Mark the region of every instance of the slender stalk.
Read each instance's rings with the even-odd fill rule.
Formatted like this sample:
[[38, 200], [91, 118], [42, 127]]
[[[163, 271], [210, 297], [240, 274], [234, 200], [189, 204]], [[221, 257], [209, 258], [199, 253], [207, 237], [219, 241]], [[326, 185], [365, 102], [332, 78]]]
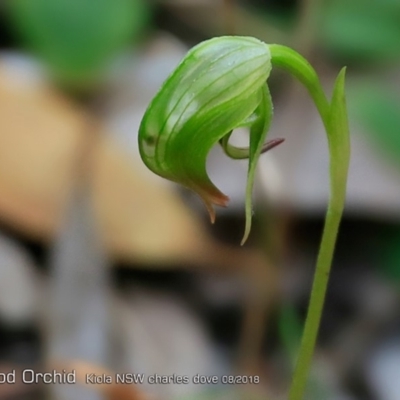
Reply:
[[303, 334], [300, 349], [289, 394], [289, 400], [302, 400], [306, 389], [307, 380], [312, 361], [326, 295], [327, 288], [336, 240], [339, 226], [342, 214], [340, 210], [333, 210], [336, 208], [334, 203], [339, 203], [331, 199], [327, 214], [315, 272], [311, 295]]
[[347, 117], [344, 95], [344, 70], [340, 73], [336, 82], [332, 102], [328, 101], [323, 91], [317, 75], [309, 63], [297, 53], [287, 47], [276, 45], [271, 45], [272, 63], [285, 69], [299, 80], [307, 89], [313, 99], [321, 117], [327, 134], [330, 156], [330, 195], [316, 267], [305, 325], [299, 353], [289, 394], [289, 400], [303, 400], [306, 388], [308, 375], [310, 370], [322, 314], [338, 231], [344, 207], [350, 151], [349, 143]]

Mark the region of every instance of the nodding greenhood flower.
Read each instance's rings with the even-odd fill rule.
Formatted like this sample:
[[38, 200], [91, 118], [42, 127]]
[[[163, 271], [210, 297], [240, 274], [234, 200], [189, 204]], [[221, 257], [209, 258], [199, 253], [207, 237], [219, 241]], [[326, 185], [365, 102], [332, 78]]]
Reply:
[[[157, 174], [191, 188], [201, 196], [209, 211], [212, 221], [215, 217], [213, 205], [227, 205], [228, 197], [215, 187], [207, 175], [206, 164], [207, 155], [215, 143], [219, 142], [227, 155], [236, 159], [249, 158], [246, 194], [246, 226], [242, 245], [250, 232], [251, 220], [251, 197], [256, 165], [260, 154], [278, 144], [281, 140], [264, 143], [272, 116], [272, 102], [266, 82], [273, 65], [285, 69], [305, 86], [313, 100], [321, 117], [327, 135], [330, 158], [330, 195], [305, 327], [292, 383], [288, 396], [289, 400], [303, 400], [320, 321], [339, 226], [344, 207], [350, 151], [348, 127], [344, 88], [345, 69], [340, 72], [335, 83], [331, 101], [326, 98], [316, 73], [307, 60], [290, 48], [278, 45], [268, 45], [254, 38], [246, 37], [219, 37], [201, 43], [192, 49], [165, 82], [149, 106], [142, 120], [139, 132], [139, 147], [142, 159], [149, 168]], [[237, 148], [229, 144], [229, 137], [234, 129], [242, 126], [250, 128], [249, 148]]]
[[[251, 200], [256, 165], [260, 154], [279, 144], [282, 140], [276, 140], [264, 143], [271, 122], [273, 109], [270, 93], [266, 83], [271, 71], [275, 51], [278, 65], [287, 69], [304, 83], [314, 98], [312, 91], [319, 90], [320, 86], [314, 71], [303, 58], [292, 50], [282, 46], [268, 45], [258, 39], [247, 37], [226, 36], [219, 37], [203, 42], [191, 49], [175, 70], [167, 79], [148, 107], [141, 123], [139, 133], [139, 146], [141, 157], [149, 169], [161, 176], [190, 188], [200, 195], [209, 211], [212, 222], [216, 219], [213, 205], [226, 206], [229, 199], [210, 180], [206, 170], [206, 161], [209, 151], [219, 141], [228, 156], [237, 159], [249, 158], [246, 194], [246, 225], [243, 244], [250, 232], [252, 211]], [[229, 144], [229, 138], [233, 130], [239, 127], [248, 127], [250, 131], [249, 148], [237, 148]]]

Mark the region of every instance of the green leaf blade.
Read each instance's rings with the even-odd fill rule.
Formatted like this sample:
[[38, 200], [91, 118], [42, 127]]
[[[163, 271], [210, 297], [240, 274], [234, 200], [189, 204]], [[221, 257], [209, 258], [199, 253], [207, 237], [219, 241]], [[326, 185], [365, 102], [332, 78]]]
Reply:
[[331, 182], [332, 190], [336, 188], [336, 196], [342, 200], [336, 199], [336, 204], [341, 204], [342, 210], [346, 193], [346, 185], [350, 159], [350, 137], [345, 92], [345, 78], [346, 68], [342, 68], [336, 80], [333, 91], [330, 109], [328, 136], [332, 162], [331, 173]]

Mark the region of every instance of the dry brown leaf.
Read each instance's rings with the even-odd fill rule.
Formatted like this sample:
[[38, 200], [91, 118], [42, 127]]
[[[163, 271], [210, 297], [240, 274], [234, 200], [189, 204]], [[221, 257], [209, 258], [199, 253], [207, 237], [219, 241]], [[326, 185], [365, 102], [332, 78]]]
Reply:
[[[0, 66], [0, 219], [14, 228], [32, 237], [46, 240], [52, 237], [60, 223], [72, 185], [74, 167], [82, 140], [88, 127], [88, 117], [83, 110], [53, 89], [43, 85], [23, 83]], [[151, 263], [169, 263], [180, 262], [194, 258], [208, 247], [208, 241], [197, 220], [174, 192], [164, 186], [155, 186], [153, 182], [149, 182], [135, 169], [135, 162], [103, 132], [98, 132], [99, 140], [95, 151], [92, 186], [95, 208], [99, 216], [99, 225], [108, 248], [115, 257]]]

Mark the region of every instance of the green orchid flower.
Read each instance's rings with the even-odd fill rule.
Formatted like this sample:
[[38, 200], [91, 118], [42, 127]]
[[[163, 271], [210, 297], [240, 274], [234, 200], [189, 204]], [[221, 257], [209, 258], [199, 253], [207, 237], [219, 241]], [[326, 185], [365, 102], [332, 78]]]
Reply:
[[[219, 37], [202, 43], [192, 49], [177, 68], [166, 81], [147, 109], [141, 124], [139, 134], [139, 149], [144, 162], [155, 173], [192, 189], [201, 196], [210, 214], [211, 220], [216, 220], [213, 205], [226, 206], [229, 199], [210, 181], [206, 169], [206, 162], [209, 151], [220, 140], [228, 156], [235, 158], [249, 158], [249, 166], [246, 205], [246, 227], [245, 240], [250, 232], [251, 210], [251, 194], [254, 178], [255, 168], [260, 153], [279, 143], [275, 141], [263, 147], [264, 140], [272, 117], [272, 102], [266, 82], [271, 70], [271, 57], [268, 45], [254, 38], [244, 37]], [[233, 130], [244, 125], [250, 128], [250, 149], [242, 149], [229, 145], [228, 140]]]
[[[206, 170], [206, 161], [210, 149], [219, 142], [228, 156], [237, 159], [249, 158], [246, 194], [246, 225], [243, 244], [250, 232], [252, 213], [251, 201], [255, 170], [260, 154], [279, 144], [281, 139], [265, 142], [273, 112], [272, 100], [267, 85], [267, 80], [273, 66], [283, 68], [303, 84], [312, 98], [321, 117], [327, 135], [330, 157], [330, 195], [304, 332], [293, 380], [289, 393], [289, 400], [299, 400], [303, 399], [322, 312], [338, 230], [344, 206], [350, 153], [349, 135], [344, 88], [345, 68], [340, 72], [334, 86], [332, 98], [330, 102], [326, 97], [316, 73], [307, 60], [290, 48], [279, 45], [268, 45], [254, 38], [230, 36], [214, 38], [201, 43], [190, 50], [176, 69], [167, 79], [150, 104], [141, 122], [138, 139], [141, 157], [150, 170], [161, 176], [190, 188], [200, 195], [209, 211], [212, 222], [215, 218], [214, 205], [226, 206], [228, 199], [210, 180]], [[233, 130], [240, 127], [249, 127], [249, 148], [237, 148], [228, 143]]]

